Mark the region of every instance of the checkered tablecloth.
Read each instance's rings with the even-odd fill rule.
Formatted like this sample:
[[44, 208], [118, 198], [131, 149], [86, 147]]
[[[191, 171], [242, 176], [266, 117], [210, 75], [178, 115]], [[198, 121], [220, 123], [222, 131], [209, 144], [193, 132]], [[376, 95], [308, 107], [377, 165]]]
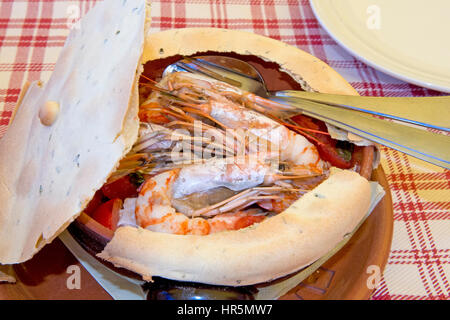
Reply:
[[[435, 167], [390, 149], [383, 148], [381, 164], [386, 172], [392, 195], [394, 211], [394, 233], [391, 251], [381, 283], [371, 299], [450, 299], [450, 171]], [[304, 50], [323, 60], [336, 70], [356, 88], [361, 95], [378, 96], [431, 96], [439, 93], [403, 82], [381, 73], [352, 57], [323, 30], [316, 19], [307, 0], [223, 0], [219, 1], [195, 0], [152, 1], [152, 31], [188, 27], [212, 27], [236, 29], [253, 32], [274, 38]], [[28, 80], [48, 80], [61, 48], [69, 31], [69, 26], [76, 21], [78, 15], [84, 15], [96, 2], [91, 0], [71, 1], [46, 0], [0, 0], [0, 136], [4, 133], [23, 84]]]

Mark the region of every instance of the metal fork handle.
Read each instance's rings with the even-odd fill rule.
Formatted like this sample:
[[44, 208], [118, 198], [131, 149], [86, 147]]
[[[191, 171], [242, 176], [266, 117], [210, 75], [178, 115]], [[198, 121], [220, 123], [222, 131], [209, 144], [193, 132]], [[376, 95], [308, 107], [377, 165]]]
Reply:
[[332, 106], [344, 108], [367, 113], [388, 118], [395, 120], [440, 130], [450, 132], [450, 96], [422, 97], [378, 97], [356, 96], [332, 94], [288, 90], [284, 91], [279, 91], [273, 94], [279, 97], [293, 97], [327, 104]]
[[438, 134], [414, 127], [408, 126], [385, 120], [379, 119], [369, 115], [341, 108], [331, 108], [324, 104], [307, 100], [301, 100], [290, 97], [274, 97], [271, 100], [296, 108], [299, 112], [317, 119], [321, 120], [359, 136], [378, 143], [428, 162], [445, 168], [450, 169], [450, 136]]
[[[370, 115], [347, 108], [339, 108], [305, 98], [300, 96], [303, 92], [286, 91], [278, 93], [285, 96], [272, 96], [270, 99], [289, 106], [293, 106], [300, 112], [323, 121], [367, 139], [397, 150], [423, 160], [445, 168], [450, 168], [450, 138], [446, 136], [376, 118]], [[242, 84], [251, 81], [253, 85], [262, 87], [261, 83], [246, 76], [241, 76], [235, 71], [225, 70], [220, 66], [216, 67], [200, 63], [201, 70], [194, 68], [186, 71], [203, 74], [212, 78], [226, 82], [228, 77], [241, 83], [238, 87], [243, 88]], [[391, 110], [392, 106], [385, 103], [383, 110], [389, 113], [382, 112], [399, 121], [405, 114], [413, 118], [403, 122], [414, 123], [414, 113], [404, 113], [397, 114]], [[439, 110], [444, 116], [449, 112], [441, 106]], [[438, 127], [446, 128], [446, 122], [439, 123]], [[371, 108], [376, 110], [379, 106], [372, 103]], [[414, 98], [410, 98], [409, 104], [414, 104]], [[248, 91], [258, 94], [256, 89]], [[214, 73], [221, 75], [219, 79]], [[436, 128], [436, 125], [432, 124], [431, 128]], [[424, 126], [429, 126], [420, 120]], [[341, 96], [345, 98], [354, 96]], [[368, 109], [358, 110], [363, 111]]]
[[341, 95], [289, 90], [269, 93], [258, 79], [249, 76], [234, 69], [230, 69], [218, 64], [193, 57], [184, 59], [187, 63], [180, 61], [179, 66], [190, 72], [202, 74], [218, 80], [223, 81], [261, 96], [268, 98], [272, 96], [285, 97], [292, 97], [324, 103], [330, 106], [338, 107], [375, 115], [407, 123], [415, 124], [421, 126], [450, 132], [450, 96], [434, 97], [372, 97]]

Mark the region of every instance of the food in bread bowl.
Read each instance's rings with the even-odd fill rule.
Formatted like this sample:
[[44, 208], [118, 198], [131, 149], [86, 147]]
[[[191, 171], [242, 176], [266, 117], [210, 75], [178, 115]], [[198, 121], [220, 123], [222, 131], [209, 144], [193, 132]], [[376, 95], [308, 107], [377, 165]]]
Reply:
[[[0, 213], [0, 263], [6, 264], [26, 261], [53, 239], [83, 212], [87, 212], [93, 207], [91, 215], [113, 230], [112, 239], [98, 257], [139, 274], [147, 281], [153, 276], [223, 285], [243, 285], [269, 281], [293, 272], [316, 260], [331, 249], [356, 226], [367, 212], [370, 201], [370, 190], [367, 178], [371, 168], [372, 156], [351, 169], [364, 168], [366, 178], [354, 170], [335, 169], [310, 140], [318, 139], [314, 134], [304, 135], [245, 103], [252, 96], [218, 83], [185, 75], [174, 75], [157, 83], [148, 82], [141, 75], [146, 63], [159, 59], [211, 51], [251, 55], [276, 63], [306, 89], [330, 93], [357, 94], [349, 84], [325, 63], [300, 50], [272, 39], [245, 32], [208, 28], [171, 30], [159, 33], [148, 33], [149, 9], [143, 1], [110, 2], [97, 5], [81, 22], [80, 29], [71, 32], [50, 80], [45, 86], [35, 83], [28, 89], [6, 135], [0, 141], [0, 185], [3, 204]], [[242, 165], [231, 149], [231, 163], [222, 163], [217, 159], [207, 159], [199, 164], [161, 161], [161, 149], [174, 150], [172, 144], [141, 149], [143, 143], [149, 144], [147, 137], [158, 129], [156, 143], [166, 142], [158, 138], [177, 121], [186, 129], [197, 120], [214, 132], [225, 128], [253, 130], [250, 135], [257, 136], [255, 124], [260, 122], [283, 138], [276, 143], [261, 136], [271, 147], [263, 152], [244, 151]], [[91, 206], [97, 192], [111, 187], [113, 182], [131, 177], [136, 181], [136, 189], [118, 202], [112, 195], [108, 202], [98, 198], [98, 206]], [[195, 97], [189, 86], [176, 87], [187, 82], [215, 88], [209, 96]], [[219, 102], [222, 111], [231, 106], [243, 114], [236, 124], [230, 120], [231, 110], [222, 114], [204, 107]], [[213, 229], [211, 221], [222, 215], [234, 215], [231, 227]], [[275, 169], [265, 161], [273, 158], [273, 150], [281, 150], [278, 165]], [[158, 222], [169, 214], [177, 221], [164, 226]], [[237, 199], [232, 206], [216, 206], [229, 198]], [[251, 189], [259, 192], [243, 199], [238, 195]], [[104, 222], [99, 207], [111, 214]], [[198, 232], [199, 225], [208, 225], [207, 231]], [[206, 199], [208, 210], [198, 206]], [[311, 179], [297, 185], [292, 180]], [[209, 201], [220, 193], [219, 202]], [[150, 93], [138, 90], [148, 86]], [[210, 175], [200, 176], [208, 168]], [[183, 183], [199, 181], [195, 186]], [[199, 192], [208, 195], [199, 200]], [[280, 200], [290, 200], [278, 207]], [[225, 88], [225, 93], [217, 91], [218, 87]], [[251, 161], [256, 154], [263, 157]], [[167, 141], [172, 143], [172, 131]]]

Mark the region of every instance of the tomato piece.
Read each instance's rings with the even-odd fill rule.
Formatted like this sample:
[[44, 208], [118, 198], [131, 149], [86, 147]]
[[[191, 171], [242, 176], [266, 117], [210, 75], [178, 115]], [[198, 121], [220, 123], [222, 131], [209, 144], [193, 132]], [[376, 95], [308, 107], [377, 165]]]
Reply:
[[101, 190], [98, 190], [95, 194], [94, 196], [84, 210], [85, 213], [91, 216], [94, 211], [102, 204], [103, 194]]
[[319, 130], [321, 129], [319, 125], [317, 123], [316, 124], [312, 118], [302, 115], [297, 115], [291, 118], [294, 122], [295, 122], [302, 127], [310, 129]]
[[114, 230], [117, 224], [118, 216], [118, 212], [120, 208], [122, 203], [122, 199], [112, 199], [100, 205], [91, 216], [95, 220], [104, 226], [112, 230]]
[[[317, 148], [321, 158], [326, 161], [330, 162], [332, 165], [342, 169], [349, 169], [352, 165], [351, 159], [347, 160], [340, 156], [337, 150], [336, 145], [338, 141], [335, 139], [331, 138], [331, 136], [324, 134], [312, 132], [307, 133], [312, 136], [317, 140], [321, 142], [319, 143], [311, 139], [309, 139]], [[324, 122], [319, 120], [315, 119], [302, 115], [298, 115], [291, 118], [296, 122], [299, 126], [304, 128], [327, 132], [327, 128]], [[308, 136], [305, 137], [308, 139]]]
[[317, 147], [320, 155], [322, 159], [329, 162], [334, 166], [343, 169], [348, 169], [352, 167], [352, 162], [345, 159], [340, 156], [337, 151], [335, 147], [330, 145], [325, 144], [323, 145], [318, 145]]
[[135, 197], [138, 195], [137, 186], [133, 183], [128, 175], [114, 181], [110, 183], [105, 184], [101, 189], [103, 195], [110, 199], [118, 198], [122, 200], [126, 198]]

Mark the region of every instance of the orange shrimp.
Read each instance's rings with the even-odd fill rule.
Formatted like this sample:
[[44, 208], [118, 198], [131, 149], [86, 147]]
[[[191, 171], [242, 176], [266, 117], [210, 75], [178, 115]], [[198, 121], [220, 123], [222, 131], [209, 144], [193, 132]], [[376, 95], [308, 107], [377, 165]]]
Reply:
[[136, 206], [135, 210], [136, 222], [142, 227], [153, 231], [176, 234], [191, 234], [204, 235], [216, 232], [228, 230], [235, 230], [261, 221], [266, 217], [263, 215], [254, 215], [241, 211], [234, 213], [228, 213], [217, 215], [210, 219], [200, 218], [201, 217], [190, 218], [174, 209], [170, 202], [173, 185], [178, 176], [180, 169], [174, 169], [160, 174], [148, 180], [142, 188], [136, 201]]
[[[264, 214], [242, 211], [250, 205], [262, 200], [279, 198], [274, 192], [278, 194], [283, 191], [281, 187], [264, 187], [264, 185], [272, 185], [275, 181], [286, 178], [273, 171], [270, 166], [253, 157], [246, 157], [246, 162], [238, 159], [231, 163], [228, 159], [211, 159], [202, 164], [186, 166], [182, 168], [172, 169], [156, 175], [146, 181], [140, 191], [136, 202], [135, 215], [137, 224], [152, 231], [180, 234], [206, 234], [226, 230], [233, 230], [264, 220]], [[172, 203], [173, 199], [179, 199], [196, 192], [203, 192], [219, 187], [225, 187], [238, 193], [226, 200], [206, 208], [189, 213], [177, 211]], [[207, 216], [215, 216], [212, 218], [206, 219], [198, 215]]]

